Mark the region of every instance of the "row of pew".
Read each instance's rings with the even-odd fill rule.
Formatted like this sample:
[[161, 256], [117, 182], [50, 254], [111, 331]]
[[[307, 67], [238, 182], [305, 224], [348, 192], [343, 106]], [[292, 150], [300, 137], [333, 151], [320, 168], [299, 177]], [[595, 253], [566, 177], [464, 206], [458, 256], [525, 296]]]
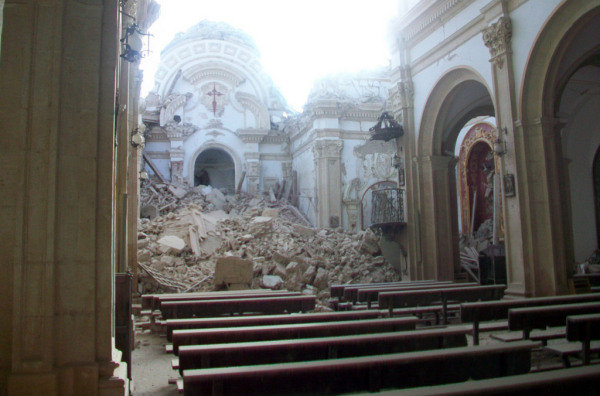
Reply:
[[[151, 295], [142, 297], [143, 308], [161, 316], [168, 342], [166, 351], [174, 354], [172, 365], [182, 376], [175, 383], [185, 395], [260, 394], [335, 394], [399, 389], [414, 394], [477, 394], [478, 385], [501, 391], [512, 379], [526, 388], [532, 386], [530, 379], [543, 373], [530, 374], [532, 351], [540, 348], [549, 338], [538, 337], [534, 330], [559, 323], [568, 323], [562, 337], [583, 342], [577, 351], [556, 351], [565, 360], [582, 351], [585, 365], [590, 363], [598, 331], [595, 323], [600, 312], [600, 294], [576, 295], [537, 299], [502, 300], [504, 289], [503, 285], [485, 286], [451, 282], [420, 281], [357, 285], [335, 285], [331, 287], [332, 305], [338, 311], [314, 313], [315, 297], [287, 291], [248, 290], [244, 291]], [[600, 364], [559, 370], [566, 383], [576, 378], [596, 386], [600, 383]], [[479, 332], [489, 329], [510, 329], [521, 336], [488, 345], [479, 345]], [[557, 305], [570, 306], [557, 313], [551, 309]], [[473, 345], [469, 345], [468, 336], [473, 336]], [[432, 315], [435, 320], [423, 320]], [[538, 315], [527, 311], [547, 313]]]

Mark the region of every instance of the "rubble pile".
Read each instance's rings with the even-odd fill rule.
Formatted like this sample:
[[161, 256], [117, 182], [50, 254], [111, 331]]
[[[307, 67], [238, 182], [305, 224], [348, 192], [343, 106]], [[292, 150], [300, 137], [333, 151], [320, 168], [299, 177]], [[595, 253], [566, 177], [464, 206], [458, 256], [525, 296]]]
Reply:
[[381, 255], [377, 237], [370, 230], [357, 233], [346, 232], [339, 229], [316, 229], [310, 226], [297, 209], [284, 202], [256, 196], [240, 195], [223, 195], [219, 190], [201, 186], [187, 193], [173, 205], [176, 209], [161, 216], [139, 219], [138, 260], [142, 269], [140, 273], [142, 292], [213, 290], [221, 285], [214, 282], [215, 266], [219, 258], [229, 257], [252, 262], [252, 278], [249, 285], [254, 288], [286, 289], [316, 295], [322, 305], [329, 296], [329, 285], [336, 283], [353, 283], [380, 282], [398, 280], [398, 275]]

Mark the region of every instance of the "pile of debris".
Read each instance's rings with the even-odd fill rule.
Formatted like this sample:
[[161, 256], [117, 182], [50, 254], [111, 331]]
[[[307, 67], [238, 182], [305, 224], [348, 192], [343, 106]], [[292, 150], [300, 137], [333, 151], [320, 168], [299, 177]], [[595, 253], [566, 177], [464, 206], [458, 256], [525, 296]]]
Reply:
[[[335, 283], [380, 282], [398, 280], [398, 273], [382, 258], [377, 237], [370, 231], [352, 233], [337, 229], [314, 229], [298, 210], [284, 201], [274, 201], [268, 197], [241, 195], [224, 195], [217, 189], [201, 186], [185, 194], [172, 206], [176, 209], [161, 216], [140, 219], [139, 227], [138, 254], [142, 292], [212, 290], [225, 286], [280, 289], [287, 289], [316, 295], [322, 304], [329, 296], [329, 285]], [[215, 271], [222, 259], [241, 265], [249, 265], [248, 278], [234, 281], [234, 286]]]

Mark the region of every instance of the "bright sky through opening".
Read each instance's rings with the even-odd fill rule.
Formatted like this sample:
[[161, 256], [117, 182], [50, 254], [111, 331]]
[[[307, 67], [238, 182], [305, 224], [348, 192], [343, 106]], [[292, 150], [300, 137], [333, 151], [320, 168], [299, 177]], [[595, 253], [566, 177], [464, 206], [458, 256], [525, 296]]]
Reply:
[[398, 0], [305, 0], [301, 1], [279, 0], [156, 0], [161, 6], [160, 16], [149, 31], [154, 36], [150, 38], [151, 53], [142, 60], [140, 68], [145, 71], [141, 94], [144, 98], [154, 85], [154, 76], [160, 57], [160, 52], [174, 37], [176, 33], [183, 32], [205, 19], [217, 22], [224, 22], [247, 33], [254, 39], [261, 53], [260, 62], [280, 90], [290, 106], [300, 112], [317, 77], [342, 72], [355, 72], [389, 65], [390, 55], [390, 41], [388, 37], [389, 21], [398, 14]]

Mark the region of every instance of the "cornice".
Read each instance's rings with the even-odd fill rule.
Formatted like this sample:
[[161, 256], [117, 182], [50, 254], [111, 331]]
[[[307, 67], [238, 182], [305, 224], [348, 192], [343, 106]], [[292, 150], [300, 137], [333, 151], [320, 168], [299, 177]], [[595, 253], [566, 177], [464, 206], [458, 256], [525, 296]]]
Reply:
[[[438, 0], [429, 5], [425, 11], [421, 11], [416, 18], [411, 21], [401, 30], [400, 34], [404, 41], [409, 47], [422, 40], [444, 23], [447, 20], [451, 18], [468, 5], [469, 0]], [[414, 10], [423, 9], [417, 5]]]

